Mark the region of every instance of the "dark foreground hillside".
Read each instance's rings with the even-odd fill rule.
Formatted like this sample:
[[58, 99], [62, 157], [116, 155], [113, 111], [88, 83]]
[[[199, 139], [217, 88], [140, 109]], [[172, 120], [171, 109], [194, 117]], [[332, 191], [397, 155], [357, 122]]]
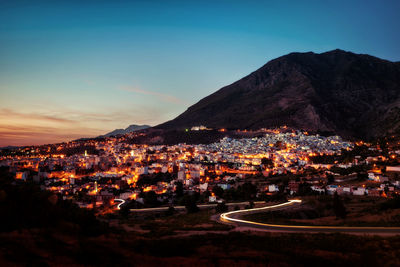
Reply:
[[65, 266], [108, 266], [112, 265], [139, 266], [250, 266], [387, 266], [396, 266], [400, 263], [397, 256], [400, 251], [400, 237], [383, 238], [379, 237], [367, 237], [336, 234], [271, 234], [237, 233], [193, 235], [186, 237], [153, 238], [132, 234], [107, 234], [96, 237], [83, 237], [55, 231], [31, 229], [0, 234], [0, 265], [5, 266], [15, 265], [48, 266], [60, 265]]
[[8, 172], [8, 168], [0, 167], [0, 212], [1, 216], [0, 225], [0, 232], [8, 232], [18, 230], [38, 228], [70, 231], [75, 232], [80, 235], [97, 235], [104, 232], [108, 227], [97, 220], [93, 212], [89, 210], [81, 209], [76, 205], [69, 201], [63, 200], [57, 195], [48, 191], [42, 191], [39, 186], [33, 183], [20, 181], [15, 181]]
[[[2, 168], [0, 178], [0, 211], [1, 217], [0, 240], [0, 266], [123, 266], [266, 266], [341, 266], [393, 266], [399, 264], [398, 255], [400, 251], [400, 236], [392, 237], [369, 237], [338, 234], [282, 234], [247, 232], [234, 232], [228, 227], [207, 226], [207, 212], [203, 213], [169, 215], [165, 217], [150, 217], [140, 222], [145, 224], [142, 228], [151, 230], [130, 229], [124, 228], [130, 222], [118, 215], [96, 219], [92, 211], [82, 210], [69, 202], [61, 200], [50, 192], [42, 191], [33, 184], [15, 184]], [[179, 220], [174, 229], [160, 229], [175, 220]], [[113, 227], [108, 226], [108, 222], [113, 223]], [[180, 227], [186, 231], [177, 231]], [[135, 223], [138, 218], [132, 217]]]

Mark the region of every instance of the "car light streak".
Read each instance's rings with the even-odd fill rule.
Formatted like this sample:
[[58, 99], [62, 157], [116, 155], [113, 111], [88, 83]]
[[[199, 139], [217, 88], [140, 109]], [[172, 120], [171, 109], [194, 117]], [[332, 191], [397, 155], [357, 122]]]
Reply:
[[290, 200], [287, 202], [271, 206], [264, 207], [244, 210], [240, 210], [224, 213], [220, 215], [220, 220], [226, 222], [233, 222], [245, 224], [249, 226], [263, 226], [267, 229], [276, 230], [292, 230], [317, 231], [348, 232], [387, 232], [400, 233], [400, 227], [356, 227], [334, 226], [309, 226], [287, 225], [279, 225], [262, 223], [244, 220], [230, 217], [231, 215], [236, 214], [240, 214], [251, 213], [255, 211], [264, 211], [292, 205], [296, 203], [300, 203], [303, 201], [295, 199], [296, 200]]
[[257, 208], [242, 210], [238, 210], [225, 213], [221, 214], [220, 217], [222, 220], [227, 221], [241, 222], [248, 223], [253, 223], [257, 224], [259, 223], [249, 221], [232, 218], [229, 217], [229, 215], [243, 213], [247, 213], [256, 211], [269, 210], [277, 208], [291, 205], [295, 203], [300, 203], [303, 201], [295, 199], [297, 200], [290, 200], [287, 202], [275, 205], [265, 207]]
[[123, 205], [125, 202], [125, 200], [121, 199], [114, 199], [114, 201], [120, 201], [122, 202], [117, 205], [117, 209], [120, 210], [121, 208], [120, 209], [121, 205]]
[[[146, 208], [134, 209], [130, 209], [131, 212], [140, 212], [159, 211], [165, 211], [169, 209], [169, 207], [157, 207], [153, 208]], [[210, 208], [215, 207], [219, 204], [213, 203], [215, 204], [203, 204], [197, 205], [199, 209], [206, 208]], [[226, 203], [227, 206], [240, 205], [246, 205], [250, 203], [248, 202], [241, 202], [239, 203]], [[174, 209], [178, 209], [176, 210], [182, 209], [186, 209], [186, 207], [184, 206], [174, 206]], [[260, 201], [258, 202], [254, 202], [254, 204], [258, 204], [265, 203], [264, 201]]]

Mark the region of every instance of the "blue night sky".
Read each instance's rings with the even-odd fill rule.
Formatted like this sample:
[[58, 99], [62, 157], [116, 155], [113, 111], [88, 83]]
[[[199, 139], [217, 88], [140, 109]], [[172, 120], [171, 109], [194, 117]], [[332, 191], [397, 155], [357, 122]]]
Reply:
[[272, 59], [291, 52], [323, 52], [337, 48], [358, 53], [365, 53], [393, 61], [400, 61], [400, 1], [251, 1], [30, 1], [0, 1], [0, 145], [25, 145], [67, 141], [75, 138], [96, 136], [117, 128], [124, 128], [133, 123], [154, 125], [173, 118], [204, 97], [252, 72]]

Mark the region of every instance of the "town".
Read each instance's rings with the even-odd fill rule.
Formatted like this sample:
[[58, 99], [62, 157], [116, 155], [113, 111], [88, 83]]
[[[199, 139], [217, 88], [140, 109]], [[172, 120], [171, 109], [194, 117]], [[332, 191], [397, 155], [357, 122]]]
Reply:
[[[337, 136], [324, 136], [282, 127], [274, 129], [262, 129], [263, 135], [259, 137], [237, 139], [226, 136], [217, 142], [207, 144], [145, 145], [126, 142], [126, 136], [120, 136], [97, 139], [79, 140], [59, 144], [5, 149], [1, 151], [0, 166], [9, 170], [15, 177], [16, 182], [30, 181], [39, 184], [41, 189], [51, 191], [77, 204], [81, 207], [104, 212], [119, 209], [118, 201], [125, 201], [135, 208], [164, 206], [168, 207], [184, 203], [183, 196], [195, 196], [194, 201], [198, 204], [258, 200], [265, 200], [269, 198], [315, 194], [331, 194], [360, 196], [387, 197], [400, 193], [400, 167], [397, 159], [400, 154], [397, 144], [381, 143], [348, 142]], [[199, 126], [185, 131], [208, 131], [207, 127]]]

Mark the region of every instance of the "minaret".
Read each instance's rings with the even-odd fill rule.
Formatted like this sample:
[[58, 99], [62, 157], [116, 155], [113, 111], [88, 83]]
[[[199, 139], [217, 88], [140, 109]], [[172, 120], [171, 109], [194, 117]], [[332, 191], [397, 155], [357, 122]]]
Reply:
[[86, 158], [88, 156], [87, 151], [86, 149], [84, 155]]
[[97, 185], [97, 181], [95, 181], [94, 186], [95, 188], [94, 189], [97, 195], [98, 190]]

